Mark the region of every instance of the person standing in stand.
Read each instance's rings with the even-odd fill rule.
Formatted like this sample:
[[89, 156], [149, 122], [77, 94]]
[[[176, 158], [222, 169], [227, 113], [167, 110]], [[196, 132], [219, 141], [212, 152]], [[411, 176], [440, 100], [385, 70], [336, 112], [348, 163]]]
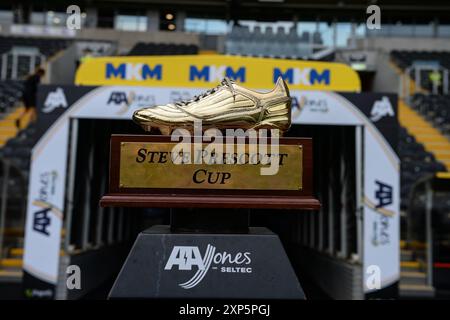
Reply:
[[16, 126], [20, 129], [20, 120], [25, 114], [30, 113], [30, 121], [36, 121], [36, 115], [37, 117], [36, 109], [37, 87], [41, 81], [41, 79], [45, 74], [45, 70], [41, 68], [38, 68], [35, 73], [31, 75], [25, 80], [23, 93], [22, 98], [25, 108], [24, 114], [17, 119]]

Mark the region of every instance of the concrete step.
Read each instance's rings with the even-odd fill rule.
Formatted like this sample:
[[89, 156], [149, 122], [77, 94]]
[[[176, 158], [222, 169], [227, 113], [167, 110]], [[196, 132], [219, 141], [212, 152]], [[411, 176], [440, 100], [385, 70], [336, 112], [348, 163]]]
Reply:
[[400, 297], [413, 297], [417, 298], [434, 297], [435, 292], [433, 287], [425, 285], [415, 285], [405, 284], [401, 284], [399, 285], [400, 293]]
[[413, 259], [413, 251], [404, 249], [401, 249], [401, 261], [412, 261]]
[[408, 271], [402, 271], [400, 275], [400, 284], [411, 285], [427, 285], [426, 281], [427, 281], [426, 275], [424, 272]]
[[436, 156], [445, 157], [446, 157], [450, 156], [450, 149], [443, 149], [439, 150], [436, 150], [435, 153]]
[[4, 231], [4, 235], [10, 237], [23, 237], [24, 235], [24, 229], [22, 228], [6, 228]]
[[23, 276], [23, 273], [21, 269], [13, 269], [9, 270], [0, 270], [0, 283], [5, 282], [20, 282]]
[[22, 257], [23, 255], [24, 249], [22, 248], [11, 248], [9, 252], [9, 255], [16, 258], [18, 257]]
[[21, 268], [22, 266], [22, 259], [11, 258], [7, 258], [5, 259], [1, 259], [0, 262], [0, 268], [10, 269], [17, 268]]
[[401, 271], [414, 272], [420, 272], [421, 265], [420, 264], [418, 261], [401, 261], [400, 263]]
[[404, 240], [400, 240], [400, 247], [401, 249], [405, 249], [407, 246], [407, 242]]

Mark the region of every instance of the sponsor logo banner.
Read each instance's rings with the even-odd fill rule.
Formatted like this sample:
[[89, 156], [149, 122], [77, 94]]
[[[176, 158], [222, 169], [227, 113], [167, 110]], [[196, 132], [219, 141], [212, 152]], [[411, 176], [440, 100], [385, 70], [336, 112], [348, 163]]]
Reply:
[[199, 284], [211, 269], [215, 272], [228, 273], [252, 273], [251, 260], [251, 252], [237, 252], [236, 254], [232, 254], [225, 251], [221, 252], [214, 246], [209, 243], [203, 256], [202, 256], [198, 247], [196, 246], [174, 246], [165, 266], [164, 270], [169, 271], [176, 267], [178, 270], [191, 271], [195, 269], [197, 270], [193, 276], [187, 281], [179, 284], [180, 287], [184, 289], [189, 289], [193, 288]]
[[81, 65], [77, 72], [75, 84], [82, 85], [124, 85], [170, 87], [194, 87], [201, 88], [208, 87], [219, 82], [224, 77], [231, 78], [250, 88], [272, 89], [278, 77], [282, 76], [292, 89], [347, 91], [356, 92], [360, 91], [360, 81], [356, 72], [346, 65], [337, 63], [242, 57], [227, 56], [221, 55], [197, 56], [165, 56], [143, 57], [102, 57], [90, 59]]

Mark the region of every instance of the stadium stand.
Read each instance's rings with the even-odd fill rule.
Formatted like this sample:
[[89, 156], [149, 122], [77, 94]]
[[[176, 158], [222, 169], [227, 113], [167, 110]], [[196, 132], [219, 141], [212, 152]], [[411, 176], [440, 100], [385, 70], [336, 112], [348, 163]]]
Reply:
[[[62, 39], [58, 39], [15, 37], [6, 37], [2, 36], [0, 39], [0, 79], [20, 79], [27, 75], [34, 70], [35, 67], [40, 65], [47, 59], [61, 50], [65, 49], [71, 42], [70, 40]], [[16, 63], [15, 58], [17, 59], [17, 71], [14, 67]]]
[[[29, 114], [24, 114], [23, 108], [19, 106], [19, 102], [22, 96], [23, 86], [23, 79], [52, 56], [68, 47], [72, 41], [65, 39], [42, 38], [28, 37], [0, 36], [0, 87], [0, 147], [4, 145], [8, 139], [16, 135], [18, 129], [22, 129], [29, 123]], [[20, 123], [17, 129], [17, 122]]]
[[[414, 70], [407, 75], [412, 79], [413, 89], [417, 92], [408, 99], [399, 101], [399, 121], [403, 127], [400, 132], [399, 147], [399, 153], [402, 161], [401, 180], [401, 205], [404, 210], [408, 206], [410, 190], [414, 183], [425, 175], [440, 171], [447, 171], [450, 167], [450, 143], [447, 136], [450, 130], [449, 122], [450, 118], [450, 100], [448, 96], [429, 93], [432, 88], [432, 84], [429, 76], [430, 70], [421, 70], [420, 75], [420, 87], [416, 86]], [[393, 63], [404, 73], [418, 61], [434, 61], [444, 68], [450, 67], [450, 53], [435, 51], [415, 51], [393, 50], [390, 55]], [[442, 92], [441, 86], [438, 91]]]
[[13, 107], [15, 107], [17, 102], [22, 96], [23, 85], [22, 81], [7, 80], [5, 81], [0, 81], [0, 114], [3, 115], [11, 111]]
[[399, 153], [401, 160], [401, 204], [404, 209], [409, 201], [409, 195], [413, 184], [424, 175], [440, 171], [447, 171], [444, 165], [435, 159], [434, 155], [430, 152], [426, 151], [423, 145], [417, 142], [413, 135], [409, 134], [406, 128], [402, 127], [400, 130], [399, 143]]
[[130, 56], [137, 56], [160, 55], [193, 55], [198, 54], [199, 48], [195, 45], [173, 44], [147, 43], [138, 42], [130, 51], [128, 54]]
[[[23, 200], [26, 194], [28, 187], [28, 181], [30, 166], [30, 160], [31, 150], [35, 142], [35, 125], [31, 124], [25, 128], [19, 131], [16, 136], [8, 140], [5, 146], [0, 149], [0, 182], [4, 188], [3, 180], [7, 178], [7, 198], [5, 199], [6, 217], [7, 224], [5, 227], [3, 237], [3, 253], [0, 259], [0, 281], [3, 283], [10, 281], [15, 282], [20, 281], [22, 274], [22, 262], [24, 233], [23, 229], [25, 218], [26, 202]], [[0, 126], [3, 130], [3, 126]]]
[[36, 129], [34, 124], [30, 124], [30, 125], [23, 129], [18, 132], [16, 136], [7, 141], [7, 142], [1, 150], [0, 148], [0, 157], [8, 159], [18, 168], [23, 172], [25, 176], [29, 176], [28, 175], [30, 160], [31, 149], [35, 142], [35, 133]]
[[426, 61], [438, 61], [443, 66], [450, 69], [450, 52], [436, 51], [413, 51], [393, 50], [391, 53], [391, 57], [398, 66], [403, 70], [412, 65], [414, 61], [419, 61], [417, 60]]
[[[6, 141], [17, 134], [18, 129], [24, 127], [28, 122], [29, 118], [28, 114], [24, 116], [24, 108], [19, 106], [19, 102], [22, 96], [23, 86], [24, 85], [23, 81], [17, 80], [7, 80], [3, 81], [0, 81], [0, 147], [4, 145]], [[19, 128], [17, 126], [19, 123]]]
[[231, 31], [226, 37], [225, 48], [227, 54], [240, 55], [259, 56], [264, 52], [264, 56], [288, 58], [297, 58], [309, 56], [312, 52], [311, 42], [317, 45], [323, 44], [320, 33], [316, 32], [311, 35], [307, 32], [303, 32], [301, 36], [298, 35], [296, 30], [292, 27], [287, 34], [284, 28], [278, 27], [275, 32], [273, 28], [267, 28], [263, 33], [260, 26], [255, 26], [251, 32], [247, 26], [234, 26]]
[[444, 135], [450, 135], [450, 95], [432, 95], [434, 94], [427, 95], [420, 93], [416, 93], [413, 97], [411, 103], [411, 107], [415, 110], [431, 123], [437, 128], [439, 128]]
[[[448, 91], [448, 82], [442, 81], [450, 66], [450, 53], [443, 51], [419, 51], [393, 50], [389, 55], [400, 77], [406, 80], [403, 84], [407, 94], [399, 102], [399, 120], [402, 127], [399, 133], [399, 154], [401, 161], [401, 208], [406, 214], [402, 217], [402, 235], [401, 248], [401, 275], [399, 289], [400, 295], [404, 297], [433, 297], [435, 289], [430, 283], [425, 262], [428, 254], [424, 240], [418, 242], [411, 239], [410, 230], [410, 224], [411, 212], [418, 210], [425, 213], [424, 197], [417, 198], [413, 193], [418, 182], [430, 177], [437, 172], [449, 171], [450, 163], [449, 118], [450, 105], [449, 96], [442, 94]], [[433, 204], [433, 211], [448, 208], [448, 200], [436, 198]], [[435, 71], [439, 72], [439, 81], [433, 85], [431, 73]], [[422, 206], [418, 206], [418, 200], [422, 201]]]
[[[393, 50], [391, 53], [391, 58], [394, 63], [403, 71], [407, 71], [407, 68], [412, 66], [416, 63], [433, 63], [437, 64], [441, 67], [446, 69], [450, 69], [450, 52], [438, 51], [403, 51]], [[430, 74], [431, 70], [421, 70], [420, 73], [420, 87], [428, 91], [432, 91], [432, 83], [430, 78]], [[442, 93], [444, 88], [443, 87], [444, 84], [441, 80], [441, 84], [438, 89], [438, 93]], [[414, 70], [411, 70], [410, 74], [409, 74], [412, 79], [414, 76]], [[441, 76], [442, 78], [442, 70], [440, 70]]]

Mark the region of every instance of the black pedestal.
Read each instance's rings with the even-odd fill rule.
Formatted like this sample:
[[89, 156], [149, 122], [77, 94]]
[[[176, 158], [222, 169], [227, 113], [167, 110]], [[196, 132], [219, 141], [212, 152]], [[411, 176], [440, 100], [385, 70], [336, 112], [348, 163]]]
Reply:
[[265, 228], [249, 228], [246, 234], [191, 233], [193, 234], [172, 233], [169, 226], [156, 226], [140, 233], [124, 265], [109, 294], [109, 299], [134, 298], [252, 298], [275, 299], [305, 299], [304, 293], [300, 285], [277, 235]]

